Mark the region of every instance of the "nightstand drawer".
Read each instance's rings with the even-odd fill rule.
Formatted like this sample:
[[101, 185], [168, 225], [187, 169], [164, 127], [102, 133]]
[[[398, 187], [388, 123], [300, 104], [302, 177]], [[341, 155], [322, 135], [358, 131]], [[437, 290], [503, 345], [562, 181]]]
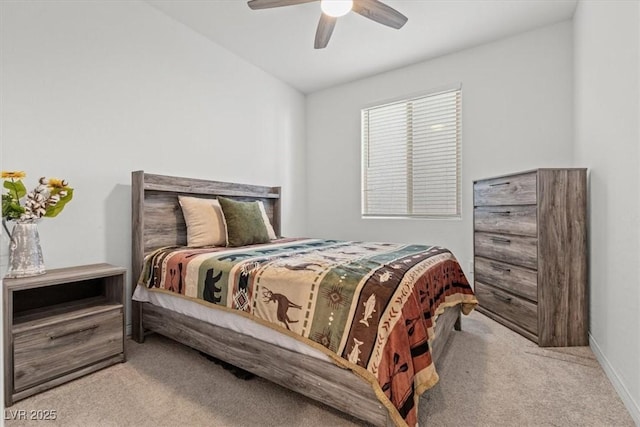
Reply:
[[524, 206], [492, 206], [476, 207], [474, 211], [474, 230], [479, 231], [520, 235], [535, 237], [537, 236], [537, 226], [536, 211], [537, 209], [535, 205], [526, 205]]
[[532, 333], [537, 335], [538, 330], [537, 313], [537, 305], [488, 285], [476, 281], [474, 290], [480, 306], [516, 324]]
[[537, 269], [537, 238], [495, 234], [491, 233], [477, 232], [474, 237], [475, 253], [478, 256], [503, 261], [508, 263], [533, 269]]
[[536, 204], [537, 184], [537, 176], [535, 172], [530, 173], [478, 181], [474, 185], [474, 206], [501, 205], [521, 205]]
[[123, 352], [123, 311], [122, 306], [115, 306], [108, 310], [78, 318], [45, 325], [16, 333], [14, 337], [14, 390], [18, 391], [91, 364], [98, 361]]
[[489, 283], [495, 286], [535, 302], [538, 300], [537, 291], [537, 272], [533, 270], [494, 260], [476, 257], [474, 261], [475, 269], [475, 279], [484, 283]]

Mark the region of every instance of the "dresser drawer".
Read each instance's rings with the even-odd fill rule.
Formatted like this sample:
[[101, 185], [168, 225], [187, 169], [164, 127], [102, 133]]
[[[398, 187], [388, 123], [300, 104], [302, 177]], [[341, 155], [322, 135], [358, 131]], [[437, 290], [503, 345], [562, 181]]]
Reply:
[[533, 269], [537, 269], [537, 239], [532, 237], [526, 237], [496, 234], [492, 233], [477, 232], [474, 237], [475, 253], [478, 256], [506, 262], [512, 264]]
[[474, 206], [503, 205], [519, 205], [536, 204], [537, 176], [535, 172], [524, 174], [498, 178], [474, 182]]
[[480, 306], [516, 324], [532, 333], [537, 335], [538, 331], [537, 312], [537, 305], [508, 293], [502, 291], [497, 288], [476, 281], [474, 290]]
[[14, 337], [14, 390], [18, 391], [72, 371], [98, 361], [123, 352], [123, 314], [122, 307], [118, 306], [111, 310], [53, 324], [46, 325], [16, 333]]
[[537, 272], [532, 270], [510, 264], [484, 258], [476, 257], [474, 261], [475, 269], [475, 279], [484, 283], [490, 283], [495, 286], [535, 302], [537, 302]]
[[526, 205], [524, 206], [494, 206], [476, 207], [474, 210], [474, 229], [477, 231], [512, 234], [537, 237], [536, 205]]

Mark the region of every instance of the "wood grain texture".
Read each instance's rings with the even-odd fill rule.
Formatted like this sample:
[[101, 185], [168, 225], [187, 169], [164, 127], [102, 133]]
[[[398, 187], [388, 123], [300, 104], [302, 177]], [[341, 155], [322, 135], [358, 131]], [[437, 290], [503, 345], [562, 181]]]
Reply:
[[[388, 412], [375, 395], [370, 385], [351, 371], [339, 367], [333, 363], [297, 353], [257, 339], [217, 326], [147, 303], [142, 303], [143, 322], [146, 328], [193, 348], [229, 362], [264, 378], [377, 426], [389, 425]], [[433, 363], [439, 363], [460, 311], [458, 306], [446, 310], [436, 321], [436, 337], [433, 347]]]
[[[279, 197], [273, 201], [272, 212], [267, 212], [267, 214], [271, 219], [274, 230], [277, 237], [282, 237], [281, 230], [281, 216], [282, 202], [280, 197], [281, 193], [281, 187], [277, 187], [273, 190], [276, 191]], [[267, 204], [265, 204], [265, 210], [267, 210], [270, 206]]]
[[[124, 361], [124, 288], [126, 269], [105, 264], [92, 265], [50, 270], [45, 275], [4, 280], [4, 321], [3, 325], [5, 366], [5, 403], [8, 407], [15, 401], [79, 376], [81, 372], [91, 372], [104, 366], [104, 360]], [[34, 292], [49, 295], [43, 299], [33, 298]]]
[[[134, 171], [131, 176], [132, 184], [131, 196], [132, 198], [132, 219], [131, 223], [132, 231], [132, 261], [142, 260], [144, 257], [144, 252], [143, 231], [145, 227], [144, 218], [144, 171]], [[135, 284], [139, 277], [142, 269], [142, 263], [132, 262], [131, 269], [133, 283]]]
[[53, 286], [64, 283], [75, 282], [98, 278], [102, 278], [106, 276], [123, 274], [126, 270], [120, 267], [116, 267], [109, 264], [99, 263], [101, 264], [94, 264], [48, 270], [45, 274], [36, 276], [11, 279], [3, 279], [3, 283], [11, 288], [12, 292], [32, 288], [38, 288], [48, 286]]
[[501, 316], [497, 313], [486, 308], [482, 306], [478, 305], [475, 310], [477, 311], [501, 324], [537, 344], [538, 344], [538, 335], [530, 332], [522, 327], [519, 323], [513, 322]]
[[218, 196], [243, 197], [279, 198], [279, 192], [276, 187], [234, 183], [182, 177], [144, 173], [144, 190], [166, 191], [174, 193], [179, 193], [203, 195]]
[[107, 276], [102, 279], [104, 282], [104, 292], [107, 302], [122, 305], [122, 320], [121, 324], [122, 332], [121, 337], [123, 352], [122, 350], [123, 358], [127, 358], [124, 351], [124, 340], [127, 334], [126, 331], [126, 323], [125, 302], [127, 297], [125, 285], [127, 279], [126, 274], [126, 270], [124, 270], [121, 275], [115, 275]]
[[7, 279], [4, 279], [3, 288], [3, 365], [4, 393], [5, 407], [10, 407], [13, 403], [13, 394], [14, 390], [13, 383], [13, 336], [12, 332], [13, 316], [13, 293], [7, 285], [4, 285]]
[[12, 332], [15, 335], [36, 329], [40, 329], [48, 327], [55, 327], [62, 322], [73, 321], [81, 319], [89, 315], [98, 314], [115, 310], [122, 310], [123, 305], [111, 303], [102, 298], [92, 298], [92, 299], [80, 301], [74, 304], [64, 304], [53, 307], [51, 311], [47, 311], [45, 307], [35, 315], [31, 314], [14, 317]]
[[54, 326], [49, 325], [14, 334], [14, 383], [15, 391], [20, 391], [24, 389], [114, 355], [124, 351], [122, 337], [122, 307], [118, 307], [113, 310], [63, 322], [59, 322]]
[[477, 256], [481, 256], [487, 258], [501, 261], [516, 265], [533, 269], [537, 268], [537, 238], [491, 233], [477, 232], [474, 238], [474, 243]]
[[[542, 346], [559, 346], [588, 345], [587, 222], [586, 202], [587, 198], [586, 169], [579, 168], [542, 169], [474, 182], [474, 251], [476, 255], [476, 284], [486, 284], [538, 302], [537, 333], [532, 339]], [[505, 314], [503, 305], [495, 304], [489, 307], [485, 304], [480, 310], [522, 334], [531, 337], [532, 328], [524, 324], [521, 320]], [[515, 207], [503, 205], [508, 198], [532, 203], [520, 207], [520, 212], [535, 211], [535, 238], [524, 238], [519, 235], [531, 236], [532, 227], [531, 216], [521, 214], [522, 224], [514, 223], [508, 215], [490, 214], [501, 209], [512, 211]], [[531, 200], [531, 189], [535, 187], [535, 197]], [[533, 298], [532, 292], [535, 283], [537, 296]], [[535, 186], [531, 185], [531, 177], [535, 178]], [[504, 272], [495, 271], [492, 264]], [[535, 271], [535, 281], [531, 274]]]
[[586, 169], [574, 169], [572, 170], [540, 170], [538, 174], [539, 224], [539, 269], [539, 303], [550, 309], [540, 310], [540, 345], [552, 346], [588, 345], [587, 243], [586, 195]]
[[523, 206], [490, 206], [476, 207], [474, 214], [474, 230], [479, 231], [537, 237], [537, 222], [536, 213], [537, 209], [535, 205], [525, 205]]
[[270, 343], [245, 336], [239, 333], [194, 319], [144, 302], [143, 307], [143, 319], [145, 327], [191, 347], [233, 364], [292, 390], [376, 425], [386, 425], [387, 411], [379, 402], [370, 386], [351, 372], [328, 362], [287, 350]]
[[487, 283], [506, 291], [525, 298], [536, 303], [538, 298], [537, 271], [498, 261], [480, 257], [475, 257], [475, 279], [480, 282]]
[[242, 201], [262, 201], [266, 212], [277, 234], [280, 235], [280, 187], [270, 187], [242, 184], [149, 174], [140, 171], [132, 172], [132, 223], [133, 243], [132, 254], [134, 282], [139, 278], [142, 263], [137, 261], [143, 259], [144, 255], [162, 246], [187, 245], [187, 228], [177, 196], [184, 194], [204, 198], [228, 197]]
[[447, 348], [447, 343], [452, 331], [454, 330], [459, 331], [461, 326], [460, 323], [461, 311], [459, 306], [449, 308], [436, 319], [435, 339], [434, 340], [431, 347], [431, 353], [432, 359], [437, 366], [443, 358]]
[[[143, 267], [144, 251], [144, 182], [144, 171], [134, 171], [131, 178], [132, 180], [132, 219], [131, 223], [132, 231], [132, 246], [131, 250], [132, 256], [131, 270], [132, 274], [131, 281], [131, 292], [134, 291], [141, 273]], [[132, 339], [138, 342], [142, 342], [144, 338], [141, 315], [141, 306], [139, 302], [131, 300]]]
[[187, 245], [187, 228], [178, 199], [178, 195], [173, 193], [145, 191], [143, 207], [144, 222], [143, 245], [145, 255], [158, 247], [178, 245]]
[[536, 172], [528, 172], [530, 173], [519, 174], [474, 182], [474, 206], [528, 205], [536, 203]]
[[117, 363], [121, 363], [125, 361], [125, 357], [124, 352], [116, 355], [61, 376], [53, 378], [52, 380], [39, 384], [22, 391], [14, 393], [12, 397], [12, 401], [15, 402], [26, 398], [33, 395], [47, 390], [73, 380], [89, 374], [105, 368]]
[[538, 325], [537, 306], [536, 304], [502, 291], [495, 287], [476, 281], [474, 290], [480, 306], [495, 313], [499, 313], [501, 317], [516, 323], [533, 334], [537, 334], [538, 330]]

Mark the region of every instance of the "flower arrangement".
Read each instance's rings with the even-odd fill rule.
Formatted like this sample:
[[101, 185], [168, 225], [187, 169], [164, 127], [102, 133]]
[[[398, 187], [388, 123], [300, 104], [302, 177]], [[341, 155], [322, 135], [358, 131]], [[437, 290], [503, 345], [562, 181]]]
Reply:
[[65, 206], [73, 197], [73, 189], [69, 187], [67, 182], [61, 179], [41, 177], [37, 186], [31, 192], [27, 192], [26, 188], [22, 181], [27, 175], [21, 171], [2, 171], [1, 177], [4, 181], [3, 186], [8, 192], [2, 194], [2, 218], [3, 222], [12, 220], [21, 221], [35, 220], [44, 217], [55, 217], [63, 210]]

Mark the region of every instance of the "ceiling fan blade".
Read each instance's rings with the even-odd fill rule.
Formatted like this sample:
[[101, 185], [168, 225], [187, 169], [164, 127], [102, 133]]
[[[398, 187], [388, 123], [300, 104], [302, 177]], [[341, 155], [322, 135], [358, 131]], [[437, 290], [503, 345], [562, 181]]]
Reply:
[[252, 0], [247, 3], [250, 8], [254, 10], [272, 8], [278, 7], [296, 5], [317, 1], [319, 0]]
[[396, 10], [377, 0], [355, 0], [353, 6], [353, 11], [363, 16], [379, 23], [396, 29], [400, 28], [407, 22], [408, 18]]
[[319, 21], [316, 33], [314, 47], [316, 49], [321, 49], [326, 47], [329, 41], [335, 26], [337, 18], [327, 15], [323, 13]]

